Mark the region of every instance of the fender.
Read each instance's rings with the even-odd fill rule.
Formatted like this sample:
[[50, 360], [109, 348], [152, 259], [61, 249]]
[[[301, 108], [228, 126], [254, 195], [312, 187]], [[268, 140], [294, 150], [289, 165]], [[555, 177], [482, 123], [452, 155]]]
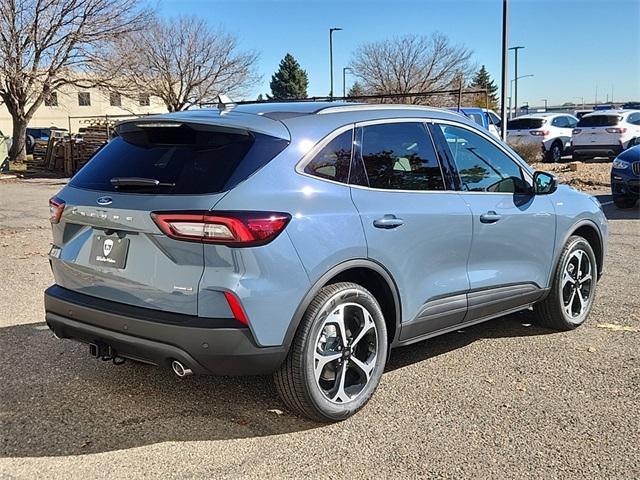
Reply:
[[288, 351], [304, 314], [313, 299], [324, 285], [335, 276], [347, 270], [354, 268], [368, 268], [375, 271], [381, 275], [387, 283], [392, 293], [394, 301], [396, 313], [396, 326], [394, 338], [390, 340], [390, 345], [395, 345], [400, 334], [401, 312], [401, 307], [399, 291], [396, 284], [391, 275], [382, 265], [370, 259], [362, 258], [358, 258], [345, 261], [333, 267], [322, 275], [311, 287], [298, 306], [287, 330], [283, 344]]

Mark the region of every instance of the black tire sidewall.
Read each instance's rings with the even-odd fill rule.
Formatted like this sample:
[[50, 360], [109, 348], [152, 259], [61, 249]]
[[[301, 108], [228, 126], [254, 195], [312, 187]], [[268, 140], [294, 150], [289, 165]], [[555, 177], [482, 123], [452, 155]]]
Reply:
[[[558, 266], [553, 287], [557, 300], [555, 307], [564, 320], [568, 327], [575, 328], [583, 324], [589, 315], [595, 299], [598, 272], [597, 271], [597, 264], [594, 252], [590, 244], [583, 237], [571, 237], [568, 245], [563, 254]], [[582, 314], [576, 318], [569, 317], [564, 310], [564, 301], [562, 293], [562, 277], [567, 263], [572, 253], [579, 249], [585, 251], [589, 258], [591, 265], [592, 282], [591, 287], [591, 292], [587, 306]]]
[[[357, 285], [349, 285], [334, 294], [318, 308], [307, 311], [308, 319], [312, 323], [304, 343], [303, 358], [304, 383], [310, 402], [321, 415], [332, 420], [340, 420], [351, 416], [365, 405], [374, 393], [378, 385], [385, 367], [388, 347], [386, 327], [381, 309], [374, 297], [365, 289]], [[314, 357], [315, 343], [322, 327], [324, 319], [342, 303], [356, 303], [361, 305], [369, 311], [376, 326], [377, 336], [378, 362], [371, 375], [369, 382], [361, 393], [352, 401], [342, 405], [331, 402], [322, 393], [316, 383], [314, 369]]]

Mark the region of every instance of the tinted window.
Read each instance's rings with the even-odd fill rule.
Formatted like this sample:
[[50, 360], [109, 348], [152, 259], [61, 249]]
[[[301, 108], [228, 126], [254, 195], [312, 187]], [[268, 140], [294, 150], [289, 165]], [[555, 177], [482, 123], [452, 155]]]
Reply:
[[552, 124], [553, 126], [561, 128], [566, 128], [568, 127], [568, 123], [566, 117], [557, 117], [553, 119]]
[[476, 123], [482, 126], [484, 126], [483, 123], [482, 115], [478, 113], [470, 113], [466, 115]]
[[[155, 194], [194, 194], [213, 193], [227, 190], [246, 178], [284, 149], [288, 142], [262, 134], [244, 132], [228, 129], [223, 130], [205, 126], [182, 126], [178, 128], [147, 128], [127, 127], [125, 123], [122, 127], [130, 131], [120, 131], [120, 135], [112, 140], [93, 157], [71, 180], [70, 185], [81, 188], [106, 191], [122, 191]], [[137, 177], [157, 180], [165, 185], [148, 187], [132, 186], [114, 187], [109, 180], [118, 177]]]
[[571, 117], [566, 117], [569, 128], [573, 128], [576, 127], [577, 123], [577, 121], [575, 118]]
[[438, 125], [442, 130], [458, 171], [463, 191], [490, 192], [528, 192], [528, 185], [523, 178], [521, 167], [495, 145], [479, 135], [463, 128], [447, 125]]
[[546, 119], [532, 118], [515, 118], [517, 119], [508, 120], [508, 130], [527, 129], [537, 129], [542, 127], [546, 123]]
[[636, 125], [640, 125], [640, 113], [631, 113], [627, 118], [627, 122]]
[[422, 123], [389, 123], [364, 127], [361, 130], [362, 139], [361, 154], [370, 187], [375, 188], [397, 190], [444, 190], [444, 184], [440, 168], [431, 139]]
[[351, 158], [353, 130], [349, 130], [339, 135], [332, 140], [319, 152], [312, 159], [304, 168], [304, 172], [311, 175], [344, 183], [348, 183], [349, 173]]
[[577, 125], [579, 127], [604, 127], [613, 126], [617, 125], [621, 117], [617, 115], [588, 115], [590, 116], [585, 116], [580, 119]]

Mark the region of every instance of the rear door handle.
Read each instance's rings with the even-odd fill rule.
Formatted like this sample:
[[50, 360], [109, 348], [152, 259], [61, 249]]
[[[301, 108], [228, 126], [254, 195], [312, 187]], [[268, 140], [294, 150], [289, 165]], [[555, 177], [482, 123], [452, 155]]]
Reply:
[[489, 211], [484, 214], [480, 215], [480, 222], [483, 223], [495, 223], [503, 217], [494, 211]]
[[387, 229], [391, 229], [396, 228], [404, 224], [403, 219], [399, 218], [394, 215], [390, 214], [386, 214], [381, 218], [373, 221], [373, 225], [377, 228]]

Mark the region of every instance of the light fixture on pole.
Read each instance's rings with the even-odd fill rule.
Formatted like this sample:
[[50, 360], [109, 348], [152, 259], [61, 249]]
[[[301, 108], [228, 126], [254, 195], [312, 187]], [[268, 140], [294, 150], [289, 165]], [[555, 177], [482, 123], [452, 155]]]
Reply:
[[[515, 78], [510, 81], [510, 90], [513, 90], [513, 86], [514, 82], [515, 82], [517, 86], [517, 81], [524, 78], [534, 77], [536, 75], [532, 74], [527, 74], [529, 75], [523, 75]], [[515, 99], [516, 97], [514, 95], [514, 111], [515, 109], [517, 115], [518, 109], [517, 103], [515, 103]]]
[[342, 30], [343, 29], [338, 27], [334, 27], [329, 29], [329, 36], [330, 58], [330, 95], [329, 93], [330, 99], [333, 99], [334, 92], [333, 85], [333, 39], [332, 41], [333, 32]]
[[518, 70], [518, 51], [526, 47], [522, 46], [516, 46], [514, 47], [510, 47], [509, 50], [513, 50], [515, 54], [514, 65], [515, 88], [514, 93], [514, 105], [517, 112], [518, 107]]

